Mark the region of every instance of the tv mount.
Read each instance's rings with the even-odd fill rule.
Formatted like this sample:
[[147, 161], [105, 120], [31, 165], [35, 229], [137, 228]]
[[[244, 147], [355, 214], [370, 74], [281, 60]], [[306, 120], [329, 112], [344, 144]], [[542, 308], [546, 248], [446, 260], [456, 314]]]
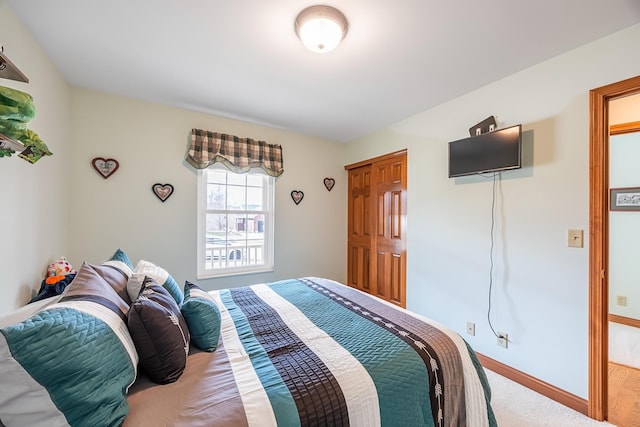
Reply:
[[489, 132], [495, 131], [497, 127], [496, 126], [496, 121], [494, 116], [489, 116], [489, 117], [478, 123], [470, 128], [469, 129], [470, 136], [474, 136], [483, 134]]

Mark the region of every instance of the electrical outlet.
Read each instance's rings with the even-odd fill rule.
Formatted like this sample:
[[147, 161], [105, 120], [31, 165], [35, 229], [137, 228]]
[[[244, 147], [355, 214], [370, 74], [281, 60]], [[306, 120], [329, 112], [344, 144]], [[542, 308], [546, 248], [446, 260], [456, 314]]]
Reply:
[[497, 342], [498, 346], [505, 348], [505, 349], [508, 348], [508, 334], [500, 332], [497, 332], [498, 338], [497, 337]]
[[466, 330], [467, 334], [473, 336], [475, 336], [475, 323], [471, 322], [468, 321], [467, 323]]

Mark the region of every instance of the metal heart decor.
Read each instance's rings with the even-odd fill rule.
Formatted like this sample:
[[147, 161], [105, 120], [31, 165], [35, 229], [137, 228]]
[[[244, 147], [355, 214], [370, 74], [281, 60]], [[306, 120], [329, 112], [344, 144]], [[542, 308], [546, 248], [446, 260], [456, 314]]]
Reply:
[[297, 206], [300, 202], [301, 202], [304, 196], [304, 194], [303, 192], [298, 190], [295, 190], [291, 192], [291, 197]]
[[334, 187], [335, 183], [335, 179], [331, 178], [324, 178], [324, 184], [327, 190], [330, 191]]
[[157, 183], [152, 186], [152, 190], [155, 195], [163, 202], [164, 202], [171, 196], [174, 191], [174, 187], [170, 184], [163, 184]]
[[93, 167], [104, 179], [108, 178], [116, 172], [119, 167], [119, 164], [117, 160], [110, 158], [97, 157], [93, 158], [91, 163]]

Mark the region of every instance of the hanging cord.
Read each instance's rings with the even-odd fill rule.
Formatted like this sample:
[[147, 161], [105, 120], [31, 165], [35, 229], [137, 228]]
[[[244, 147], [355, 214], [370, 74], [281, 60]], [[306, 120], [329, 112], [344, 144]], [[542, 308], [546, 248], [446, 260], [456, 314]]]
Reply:
[[491, 234], [490, 257], [489, 285], [488, 300], [488, 304], [487, 319], [490, 327], [494, 335], [498, 338], [501, 338], [496, 332], [491, 322], [491, 307], [492, 293], [493, 281], [494, 259], [494, 250], [495, 244], [494, 240], [495, 220], [496, 191], [497, 177], [502, 173], [493, 173], [492, 197], [491, 210]]

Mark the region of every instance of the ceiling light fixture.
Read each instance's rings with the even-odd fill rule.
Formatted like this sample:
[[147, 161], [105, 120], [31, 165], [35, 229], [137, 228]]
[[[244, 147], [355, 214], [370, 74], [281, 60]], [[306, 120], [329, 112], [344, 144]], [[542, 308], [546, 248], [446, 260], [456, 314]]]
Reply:
[[301, 40], [306, 48], [315, 53], [326, 53], [331, 51], [337, 47], [348, 31], [348, 23], [345, 16], [338, 10], [330, 6], [322, 5], [315, 5], [302, 10], [298, 15], [295, 21], [295, 31], [297, 35]]

